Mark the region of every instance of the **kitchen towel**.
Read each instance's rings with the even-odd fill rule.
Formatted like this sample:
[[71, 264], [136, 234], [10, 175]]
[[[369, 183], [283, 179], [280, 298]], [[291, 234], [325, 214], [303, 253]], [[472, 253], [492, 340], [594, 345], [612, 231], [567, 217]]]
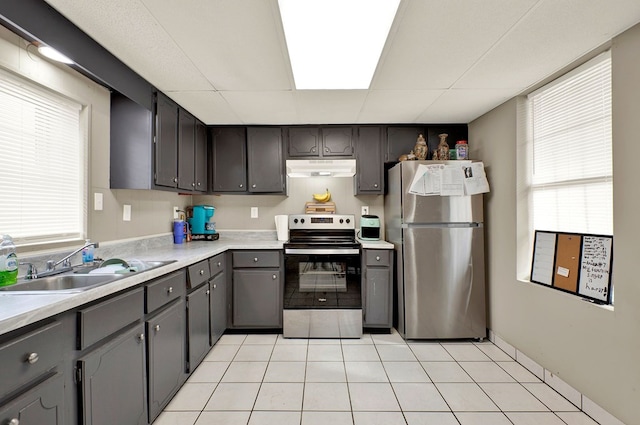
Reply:
[[288, 230], [288, 215], [275, 215], [275, 222], [277, 234], [278, 241], [286, 241], [289, 239]]

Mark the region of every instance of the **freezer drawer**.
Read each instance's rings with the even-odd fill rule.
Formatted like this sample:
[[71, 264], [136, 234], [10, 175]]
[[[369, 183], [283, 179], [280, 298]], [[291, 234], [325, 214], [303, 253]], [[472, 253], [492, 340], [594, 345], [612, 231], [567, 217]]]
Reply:
[[404, 227], [403, 232], [404, 245], [401, 253], [402, 269], [399, 273], [399, 288], [401, 299], [399, 311], [403, 316], [399, 323], [399, 332], [407, 339], [486, 338], [486, 316], [484, 270], [484, 248], [483, 227], [425, 227]]

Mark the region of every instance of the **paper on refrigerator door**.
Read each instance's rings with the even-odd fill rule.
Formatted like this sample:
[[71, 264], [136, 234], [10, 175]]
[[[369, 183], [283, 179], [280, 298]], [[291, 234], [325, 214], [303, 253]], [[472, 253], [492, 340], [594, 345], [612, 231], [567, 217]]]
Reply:
[[484, 168], [484, 164], [481, 162], [477, 162], [464, 167], [464, 187], [466, 195], [473, 195], [482, 193], [486, 193], [490, 191], [488, 182]]
[[445, 165], [439, 164], [428, 165], [420, 164], [417, 169], [413, 179], [409, 188], [409, 193], [416, 195], [427, 196], [440, 195], [441, 189], [441, 171], [444, 166]]

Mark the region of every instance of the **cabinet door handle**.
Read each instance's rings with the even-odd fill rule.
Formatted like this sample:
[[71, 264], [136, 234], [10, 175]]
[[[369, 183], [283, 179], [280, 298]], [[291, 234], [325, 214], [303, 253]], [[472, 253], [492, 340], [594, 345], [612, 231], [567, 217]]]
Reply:
[[325, 148], [325, 152], [329, 153], [327, 152], [329, 152], [329, 148]]
[[29, 353], [26, 359], [26, 362], [30, 364], [34, 364], [35, 363], [39, 360], [39, 355], [35, 352]]
[[244, 185], [243, 184], [239, 184], [239, 188], [243, 188]]
[[144, 333], [142, 333], [138, 335], [138, 340], [140, 341], [144, 341], [145, 339], [145, 337]]
[[197, 186], [200, 187], [201, 186], [201, 182], [197, 182]]
[[256, 184], [252, 184], [252, 188], [256, 188]]
[[171, 286], [167, 288], [167, 293], [170, 294], [173, 292], [173, 286], [172, 288]]
[[311, 150], [311, 152], [316, 152], [316, 147], [312, 147]]
[[257, 257], [254, 257], [253, 261], [256, 262], [258, 262], [259, 261]]
[[13, 418], [6, 424], [9, 425], [19, 425], [20, 422], [19, 419], [15, 418]]
[[204, 271], [202, 268], [199, 272], [199, 273], [201, 276], [204, 275]]
[[276, 280], [277, 279], [277, 275], [275, 274], [273, 274], [272, 277], [273, 280]]
[[191, 186], [192, 184], [192, 187], [194, 187], [196, 186], [195, 182], [192, 182]]
[[217, 286], [215, 283], [213, 286], [213, 289], [216, 289], [217, 287]]
[[160, 325], [158, 324], [154, 326], [154, 329], [157, 333], [160, 329]]
[[210, 290], [207, 290], [206, 293], [207, 296], [210, 295]]
[[378, 183], [375, 183], [374, 186], [376, 188], [378, 188], [379, 184], [378, 186]]
[[174, 183], [177, 183], [178, 181], [177, 177], [176, 179], [175, 177], [173, 180]]
[[219, 267], [221, 267], [221, 262], [218, 262], [217, 265]]
[[381, 260], [380, 256], [376, 256], [375, 260], [376, 258], [376, 261], [380, 261]]

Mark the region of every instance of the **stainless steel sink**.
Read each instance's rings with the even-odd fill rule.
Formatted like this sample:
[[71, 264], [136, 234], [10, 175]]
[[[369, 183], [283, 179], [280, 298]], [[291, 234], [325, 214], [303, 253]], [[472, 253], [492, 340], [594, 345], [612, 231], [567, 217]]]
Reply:
[[73, 293], [80, 292], [124, 278], [126, 275], [119, 274], [107, 275], [84, 275], [66, 274], [52, 276], [30, 280], [25, 280], [10, 286], [0, 287], [0, 291], [13, 294], [24, 293]]
[[130, 266], [135, 268], [135, 271], [110, 273], [101, 273], [89, 274], [93, 270], [99, 270], [99, 267], [81, 267], [75, 270], [74, 273], [62, 274], [27, 280], [22, 280], [15, 284], [10, 286], [0, 287], [0, 294], [40, 294], [63, 293], [75, 293], [84, 291], [122, 279], [135, 273], [140, 273], [175, 262], [175, 260], [161, 261], [150, 261], [132, 260], [127, 262]]
[[[129, 270], [125, 270], [111, 271], [107, 268], [100, 265], [88, 267], [79, 267], [74, 270], [74, 274], [127, 274], [143, 272], [175, 262], [177, 260], [172, 260], [156, 261], [158, 260], [150, 261], [133, 259], [131, 260], [119, 260], [124, 262], [129, 266]], [[103, 264], [111, 261], [110, 260], [106, 260]], [[104, 271], [100, 270], [104, 268]]]

